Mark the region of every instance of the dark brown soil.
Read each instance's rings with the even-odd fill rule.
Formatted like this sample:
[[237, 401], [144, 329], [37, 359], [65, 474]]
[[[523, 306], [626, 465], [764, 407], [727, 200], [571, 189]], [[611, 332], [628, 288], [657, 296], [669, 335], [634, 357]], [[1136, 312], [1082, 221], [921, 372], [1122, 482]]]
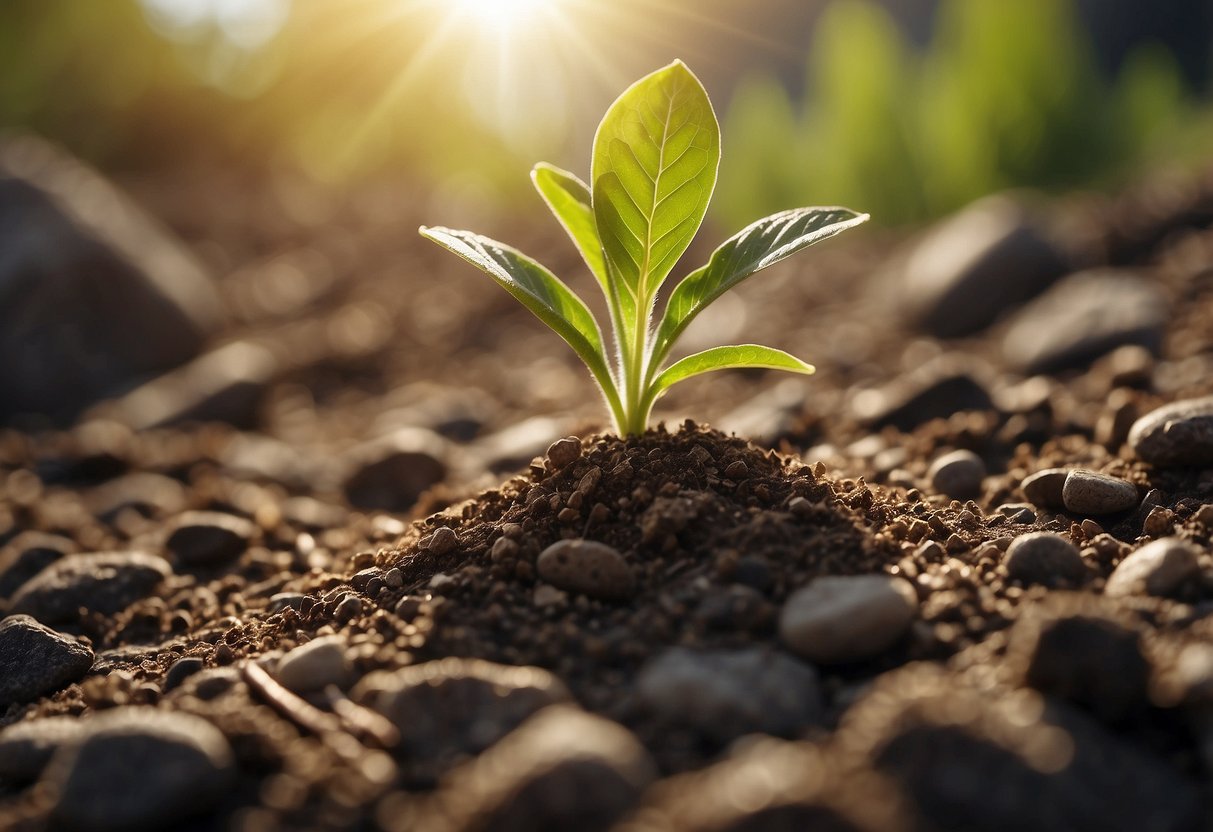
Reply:
[[[142, 550], [166, 558], [174, 571], [152, 595], [110, 612], [84, 608], [51, 626], [90, 642], [98, 661], [80, 682], [0, 713], [0, 726], [141, 705], [198, 715], [219, 728], [234, 752], [238, 785], [191, 819], [161, 818], [163, 828], [332, 829], [531, 828], [726, 829], [1203, 829], [1213, 824], [1213, 669], [1194, 667], [1194, 646], [1213, 640], [1213, 469], [1151, 467], [1124, 444], [1132, 421], [1161, 403], [1213, 393], [1213, 229], [1207, 211], [1213, 190], [1146, 186], [1109, 201], [1089, 197], [1051, 206], [1052, 222], [1085, 265], [1133, 267], [1163, 288], [1174, 309], [1157, 353], [1131, 344], [1079, 368], [1026, 378], [1004, 365], [1000, 323], [962, 340], [938, 341], [902, 321], [879, 275], [902, 240], [875, 234], [832, 243], [754, 280], [701, 337], [731, 330], [812, 359], [820, 373], [804, 383], [764, 373], [723, 374], [684, 385], [658, 410], [659, 426], [629, 441], [605, 434], [591, 382], [551, 334], [468, 268], [413, 239], [420, 214], [393, 194], [366, 194], [336, 205], [299, 191], [289, 212], [282, 184], [250, 199], [225, 200], [245, 184], [178, 179], [123, 182], [218, 271], [233, 323], [224, 337], [267, 345], [280, 367], [235, 421], [204, 420], [133, 432], [102, 407], [66, 428], [26, 425], [0, 431], [0, 547], [90, 552]], [[601, 798], [579, 780], [523, 781], [506, 801], [484, 783], [528, 761], [476, 771], [478, 748], [406, 749], [355, 685], [359, 678], [453, 656], [548, 669], [581, 707], [628, 728], [655, 766], [651, 785]], [[908, 579], [919, 600], [913, 625], [878, 655], [818, 666], [821, 712], [781, 733], [785, 744], [743, 738], [748, 725], [672, 719], [637, 693], [637, 676], [668, 648], [789, 650], [778, 624], [787, 597], [819, 576], [884, 574]], [[1015, 516], [1026, 475], [1052, 467], [1100, 470], [1137, 485], [1139, 508], [1098, 518], [1040, 505]], [[536, 559], [551, 543], [579, 537], [608, 544], [624, 556], [634, 582], [621, 600], [559, 590], [538, 577]], [[1151, 539], [1178, 535], [1198, 548], [1200, 573], [1168, 597], [1104, 595], [1105, 580], [1127, 555]], [[272, 657], [332, 633], [344, 637], [353, 671], [337, 693], [288, 694], [273, 681]], [[1056, 531], [1081, 550], [1086, 573], [1037, 583], [1008, 576], [1005, 551], [1014, 538], [1031, 531]], [[215, 511], [252, 521], [230, 555], [208, 565], [168, 541], [185, 510]], [[43, 782], [0, 777], [0, 829], [54, 829], [56, 794]], [[961, 502], [936, 491], [927, 472], [934, 458], [956, 448], [976, 451], [988, 470], [980, 492]], [[430, 430], [420, 456], [349, 485], [379, 438], [405, 426]], [[486, 229], [568, 273], [577, 265], [565, 240], [530, 228]], [[764, 767], [805, 774], [749, 806], [719, 797]], [[551, 813], [551, 791], [585, 788], [585, 815]], [[581, 455], [560, 466], [542, 456], [552, 439], [581, 436]], [[182, 657], [197, 657], [205, 670], [182, 680], [165, 678]], [[505, 442], [499, 432], [533, 418], [523, 439]], [[1059, 763], [1039, 749], [1052, 741], [1073, 751]], [[460, 815], [452, 789], [479, 808]], [[417, 466], [433, 463], [436, 472], [413, 481]]]

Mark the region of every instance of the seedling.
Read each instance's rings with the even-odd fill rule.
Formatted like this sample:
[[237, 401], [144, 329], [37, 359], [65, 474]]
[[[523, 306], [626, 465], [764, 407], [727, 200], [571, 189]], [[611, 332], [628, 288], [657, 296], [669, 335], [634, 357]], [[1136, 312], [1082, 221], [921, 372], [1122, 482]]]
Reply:
[[815, 368], [781, 350], [750, 344], [713, 347], [665, 365], [672, 348], [689, 323], [709, 304], [748, 277], [806, 247], [869, 219], [845, 208], [800, 208], [781, 212], [752, 223], [715, 250], [707, 264], [689, 273], [672, 291], [659, 322], [652, 324], [659, 289], [701, 225], [715, 185], [720, 155], [720, 128], [704, 87], [680, 60], [636, 81], [610, 107], [596, 131], [591, 164], [592, 189], [573, 174], [542, 162], [532, 170], [533, 184], [575, 244], [604, 293], [611, 318], [616, 359], [613, 367], [596, 320], [579, 296], [538, 262], [509, 246], [472, 232], [423, 226], [420, 233], [483, 270], [566, 341], [586, 365], [601, 390], [620, 435], [643, 434], [655, 401], [673, 384], [703, 373], [730, 368], [772, 368], [808, 374]]

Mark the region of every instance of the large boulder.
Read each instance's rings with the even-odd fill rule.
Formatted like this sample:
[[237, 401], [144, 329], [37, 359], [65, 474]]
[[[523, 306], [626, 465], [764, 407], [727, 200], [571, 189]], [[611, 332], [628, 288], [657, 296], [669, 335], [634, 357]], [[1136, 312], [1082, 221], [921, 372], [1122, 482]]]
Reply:
[[173, 367], [196, 355], [223, 316], [218, 296], [205, 270], [172, 236], [100, 175], [32, 136], [0, 140], [0, 356], [0, 422], [21, 414], [39, 414], [65, 421], [97, 398], [128, 388], [148, 375]]

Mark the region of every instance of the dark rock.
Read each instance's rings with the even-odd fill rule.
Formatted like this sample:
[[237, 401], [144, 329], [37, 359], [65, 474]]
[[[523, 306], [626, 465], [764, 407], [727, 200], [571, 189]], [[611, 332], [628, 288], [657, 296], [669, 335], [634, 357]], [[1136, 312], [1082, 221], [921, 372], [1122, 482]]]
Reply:
[[224, 345], [138, 387], [119, 398], [100, 407], [99, 411], [139, 431], [191, 422], [224, 422], [246, 430], [258, 427], [260, 405], [279, 369], [279, 363], [272, 353], [261, 345], [249, 342], [235, 342]]
[[541, 552], [536, 562], [536, 568], [540, 577], [560, 589], [606, 600], [628, 599], [634, 591], [635, 580], [625, 558], [614, 548], [594, 541], [574, 539], [558, 541]]
[[225, 513], [209, 511], [193, 511], [182, 514], [174, 520], [164, 546], [179, 562], [189, 566], [212, 566], [232, 560], [244, 553], [257, 531], [256, 525], [247, 519]]
[[1061, 582], [1080, 583], [1088, 574], [1086, 565], [1078, 549], [1067, 539], [1057, 534], [1048, 532], [1033, 532], [1017, 536], [1007, 548], [1004, 561], [1008, 577], [1030, 584], [1055, 585]]
[[771, 738], [749, 739], [725, 759], [707, 768], [665, 779], [650, 789], [628, 832], [793, 832], [798, 829], [819, 832], [900, 832], [909, 828], [905, 803], [893, 784], [869, 769], [854, 767], [809, 743], [793, 743]]
[[208, 810], [232, 786], [236, 773], [232, 751], [223, 734], [207, 720], [182, 712], [169, 712], [143, 707], [127, 707], [108, 711], [82, 722], [81, 736], [55, 753], [41, 780], [52, 796], [51, 816], [57, 824], [84, 832], [172, 827]]
[[1045, 693], [1071, 702], [1090, 711], [1103, 720], [1114, 721], [1122, 719], [1147, 704], [1150, 668], [1137, 633], [1112, 617], [1101, 615], [1096, 605], [1067, 600], [1033, 608], [1019, 618], [1011, 632], [1008, 662], [1014, 668], [1019, 681]]
[[1049, 701], [1036, 692], [1024, 690], [1003, 693], [971, 689], [960, 678], [925, 662], [884, 674], [862, 700], [848, 711], [835, 738], [841, 753], [868, 763], [896, 781], [922, 817], [918, 829], [979, 829], [992, 832], [1139, 832], [1144, 829], [1178, 832], [1199, 828], [1200, 803], [1195, 786], [1165, 761], [1124, 743], [1082, 712]]
[[183, 510], [186, 504], [185, 488], [179, 481], [163, 475], [149, 472], [138, 472], [126, 475], [97, 487], [90, 492], [87, 501], [95, 516], [105, 522], [112, 522], [123, 510], [132, 509], [149, 518], [167, 517]]
[[548, 447], [546, 455], [553, 470], [558, 470], [571, 464], [581, 457], [582, 451], [580, 439], [574, 436], [570, 436], [555, 441]]
[[343, 490], [349, 503], [356, 508], [403, 512], [411, 508], [424, 491], [444, 480], [448, 472], [445, 458], [447, 453], [446, 439], [424, 429], [406, 428], [354, 451], [350, 472], [344, 483]]
[[476, 828], [510, 832], [571, 829], [605, 832], [634, 808], [646, 787], [656, 778], [656, 770], [640, 742], [623, 726], [571, 706], [554, 705], [539, 712], [475, 760], [452, 773], [435, 799], [436, 813], [421, 826], [441, 832]]
[[980, 495], [986, 472], [985, 462], [979, 456], [971, 451], [961, 449], [942, 455], [933, 461], [927, 474], [935, 490], [954, 499], [966, 500]]
[[1160, 467], [1197, 467], [1213, 465], [1213, 395], [1201, 398], [1180, 400], [1155, 409], [1137, 420], [1131, 428], [1128, 440], [1130, 446], [1142, 460]]
[[1003, 342], [1003, 353], [1010, 365], [1027, 374], [1047, 373], [1089, 365], [1096, 359], [1122, 346], [1137, 345], [1156, 353], [1160, 350], [1164, 330], [1168, 321], [1168, 305], [1165, 296], [1157, 285], [1133, 273], [1099, 270], [1072, 275], [1020, 310], [1011, 322]]
[[881, 390], [865, 391], [854, 398], [853, 407], [856, 417], [865, 424], [875, 429], [890, 426], [906, 432], [914, 430], [917, 426], [938, 418], [948, 418], [961, 411], [985, 411], [993, 408], [991, 396], [983, 384], [966, 369], [955, 365], [950, 361], [942, 361], [927, 366], [906, 377], [900, 378]]
[[999, 505], [996, 509], [997, 512], [1007, 517], [1011, 522], [1023, 525], [1030, 525], [1036, 522], [1036, 515], [1032, 505], [1024, 503], [1007, 503]]
[[1108, 515], [1130, 510], [1138, 505], [1139, 499], [1136, 487], [1131, 483], [1109, 476], [1083, 470], [1073, 470], [1068, 473], [1063, 486], [1062, 498], [1066, 509], [1077, 514], [1096, 516]]
[[45, 569], [22, 586], [12, 598], [11, 609], [13, 613], [25, 613], [44, 623], [70, 622], [78, 620], [82, 609], [109, 615], [122, 610], [135, 601], [149, 596], [172, 571], [163, 559], [140, 552], [111, 552], [107, 553], [68, 555]]
[[1059, 509], [1064, 507], [1063, 496], [1064, 484], [1069, 471], [1065, 469], [1055, 468], [1049, 468], [1032, 474], [1022, 480], [1021, 488], [1026, 499], [1037, 507]]
[[23, 532], [0, 549], [0, 600], [7, 599], [24, 583], [48, 566], [76, 549], [75, 542], [63, 537], [39, 532]]
[[25, 615], [14, 615], [0, 620], [0, 711], [9, 704], [28, 702], [83, 678], [93, 664], [94, 654], [92, 650], [74, 639], [54, 631]]
[[0, 367], [0, 421], [22, 413], [39, 413], [69, 419], [94, 400], [125, 388], [145, 376], [182, 363], [197, 353], [222, 316], [212, 281], [197, 262], [169, 234], [97, 174], [38, 140], [20, 137], [0, 144], [0, 335], [0, 353], [7, 357]]
[[81, 734], [83, 727], [80, 719], [74, 716], [54, 716], [19, 722], [0, 730], [0, 780], [7, 779], [17, 783], [25, 783], [35, 780], [41, 773], [55, 752], [64, 745], [75, 741]]
[[413, 763], [415, 776], [426, 782], [461, 758], [480, 753], [543, 708], [572, 699], [563, 683], [547, 671], [534, 667], [511, 667], [477, 659], [447, 658], [391, 671], [374, 671], [363, 678], [352, 691], [352, 698], [377, 710], [394, 723], [401, 735], [396, 755]]
[[166, 693], [178, 687], [188, 678], [204, 669], [205, 663], [203, 659], [197, 656], [185, 656], [173, 662], [166, 673], [163, 684], [163, 689]]
[[958, 337], [984, 329], [1007, 310], [1035, 296], [1068, 271], [1066, 258], [1042, 233], [1019, 204], [1008, 196], [998, 195], [975, 202], [937, 228], [909, 254], [902, 276], [903, 308], [915, 324], [940, 337]]
[[749, 732], [791, 737], [823, 720], [824, 704], [818, 675], [812, 667], [778, 651], [761, 647], [738, 649], [700, 650], [673, 646], [648, 662], [637, 676], [635, 692], [639, 706], [664, 724], [688, 727], [722, 745]]

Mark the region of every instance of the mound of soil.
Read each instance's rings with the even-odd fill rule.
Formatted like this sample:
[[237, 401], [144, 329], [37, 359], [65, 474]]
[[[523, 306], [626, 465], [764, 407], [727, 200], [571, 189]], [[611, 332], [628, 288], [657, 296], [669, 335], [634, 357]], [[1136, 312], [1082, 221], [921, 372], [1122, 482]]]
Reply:
[[[1148, 185], [1116, 200], [1055, 203], [1043, 219], [1068, 266], [1042, 279], [1037, 297], [1007, 300], [971, 327], [941, 299], [928, 317], [970, 334], [945, 337], [899, 303], [901, 249], [930, 243], [873, 236], [816, 250], [722, 302], [723, 312], [687, 337], [720, 340], [742, 325], [820, 365], [818, 377], [787, 382], [762, 373], [719, 374], [671, 395], [662, 425], [627, 441], [603, 432], [588, 379], [510, 299], [400, 235], [417, 217], [373, 193], [335, 205], [279, 182], [240, 202], [219, 199], [248, 183], [126, 181], [218, 273], [229, 320], [224, 341], [204, 357], [94, 407], [69, 426], [26, 421], [0, 432], [0, 828], [40, 829], [1201, 830], [1213, 823], [1213, 186]], [[520, 228], [523, 246], [558, 268], [575, 260], [560, 239]], [[1134, 310], [1099, 302], [1099, 289], [1131, 277]], [[977, 254], [1013, 265], [1022, 227]], [[1112, 284], [1090, 277], [1093, 269], [1117, 270]]]

